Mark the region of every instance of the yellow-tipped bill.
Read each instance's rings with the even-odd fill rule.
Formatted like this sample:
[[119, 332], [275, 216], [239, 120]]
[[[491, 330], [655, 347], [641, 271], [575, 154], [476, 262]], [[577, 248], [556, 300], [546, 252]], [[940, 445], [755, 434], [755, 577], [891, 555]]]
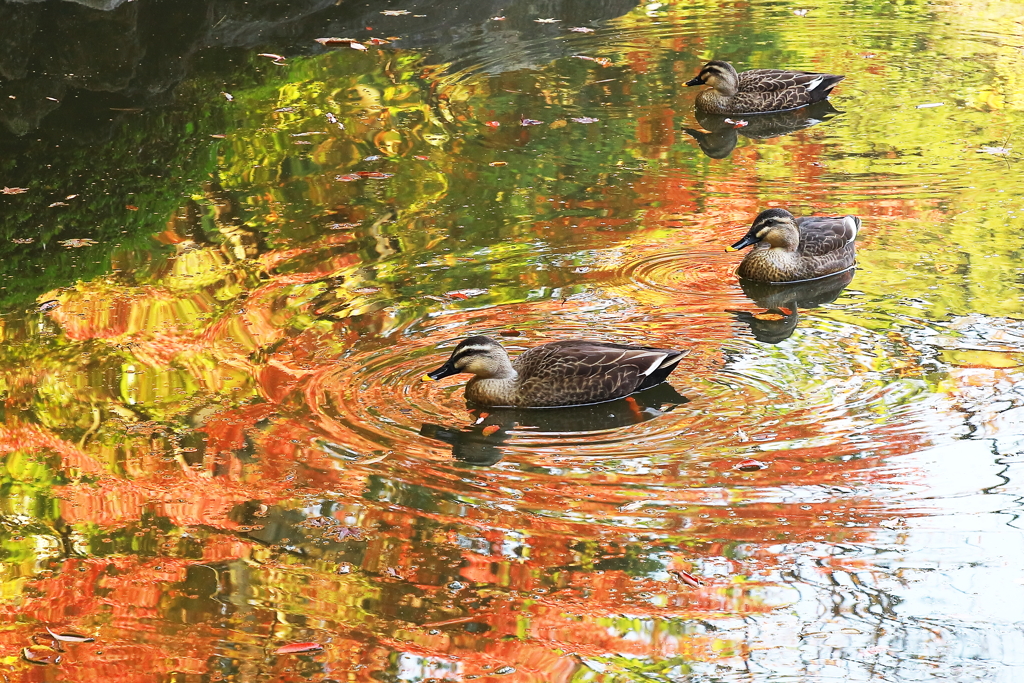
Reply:
[[426, 382], [430, 382], [435, 381], [429, 374], [425, 374], [421, 377], [421, 381]]
[[739, 250], [731, 246], [726, 246], [725, 249], [726, 252], [734, 252]]

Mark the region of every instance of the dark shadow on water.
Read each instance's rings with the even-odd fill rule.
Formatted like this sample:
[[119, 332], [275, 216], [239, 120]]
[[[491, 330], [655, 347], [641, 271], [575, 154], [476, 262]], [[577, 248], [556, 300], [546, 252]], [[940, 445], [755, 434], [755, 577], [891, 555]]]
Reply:
[[666, 382], [623, 399], [590, 405], [550, 409], [515, 409], [507, 408], [488, 410], [477, 409], [472, 412], [479, 417], [472, 425], [456, 428], [425, 423], [421, 426], [420, 435], [450, 444], [454, 458], [472, 465], [489, 466], [501, 461], [512, 438], [511, 431], [525, 431], [532, 435], [542, 434], [556, 441], [571, 445], [592, 434], [646, 422], [673, 410], [689, 401]]
[[739, 321], [749, 326], [757, 341], [774, 344], [789, 338], [793, 334], [799, 319], [798, 309], [809, 309], [833, 302], [851, 282], [855, 273], [855, 268], [825, 278], [799, 283], [780, 284], [762, 283], [739, 279], [744, 294], [767, 311], [756, 314], [745, 311], [729, 311]]
[[[736, 146], [740, 135], [754, 139], [767, 139], [789, 134], [811, 127], [841, 113], [833, 107], [829, 101], [825, 100], [796, 110], [769, 114], [721, 116], [696, 111], [695, 115], [698, 123], [704, 130], [686, 128], [682, 130], [696, 140], [703, 153], [712, 158], [720, 159], [728, 157]], [[746, 126], [737, 128], [735, 122], [741, 120], [747, 122]]]
[[[316, 42], [317, 37], [345, 36], [360, 40], [388, 35], [399, 36], [398, 49], [428, 49], [438, 61], [463, 67], [485, 64], [492, 73], [542, 64], [573, 52], [563, 39], [566, 26], [595, 26], [633, 10], [637, 0], [548, 0], [538, 3], [506, 3], [501, 0], [454, 2], [450, 0], [386, 0], [364, 3], [313, 0], [85, 0], [42, 2], [0, 1], [0, 143], [9, 142], [41, 128], [46, 135], [88, 141], [112, 136], [126, 111], [170, 104], [177, 84], [199, 72], [228, 85], [253, 79], [252, 69], [246, 65], [253, 53], [268, 52], [290, 57], [322, 53], [329, 50]], [[550, 25], [536, 23], [539, 16], [558, 20]]]

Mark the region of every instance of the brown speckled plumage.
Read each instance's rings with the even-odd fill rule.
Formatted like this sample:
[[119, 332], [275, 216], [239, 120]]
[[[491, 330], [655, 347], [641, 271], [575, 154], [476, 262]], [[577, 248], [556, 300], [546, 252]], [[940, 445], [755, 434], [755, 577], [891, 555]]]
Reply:
[[741, 278], [762, 282], [790, 282], [814, 279], [850, 269], [855, 265], [855, 239], [860, 227], [860, 219], [854, 216], [824, 217], [817, 216], [796, 218], [785, 209], [770, 209], [760, 213], [745, 236], [729, 249], [736, 250], [755, 244], [754, 250], [744, 258], [737, 271]]
[[771, 69], [761, 69], [738, 72], [727, 62], [716, 60], [707, 63], [696, 77], [687, 82], [688, 86], [704, 84], [713, 86], [699, 93], [695, 104], [698, 109], [710, 113], [724, 115], [753, 114], [794, 109], [824, 100], [844, 76], [831, 74]]
[[427, 376], [432, 380], [462, 372], [475, 374], [467, 385], [465, 393], [467, 400], [484, 406], [549, 407], [588, 404], [616, 399], [662, 383], [686, 353], [673, 350], [575, 340], [555, 342], [532, 348], [510, 361], [502, 345], [486, 337], [470, 337], [458, 345], [445, 365]]

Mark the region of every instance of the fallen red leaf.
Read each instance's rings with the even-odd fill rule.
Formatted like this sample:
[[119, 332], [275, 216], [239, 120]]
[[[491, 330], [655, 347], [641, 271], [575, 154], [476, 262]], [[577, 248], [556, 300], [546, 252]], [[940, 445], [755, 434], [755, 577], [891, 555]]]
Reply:
[[323, 651], [323, 646], [318, 643], [312, 642], [303, 642], [301, 643], [295, 643], [283, 646], [275, 650], [275, 654], [292, 654]]
[[496, 121], [488, 121], [483, 124], [489, 127], [496, 128], [500, 127], [500, 122]]
[[766, 468], [767, 464], [761, 462], [753, 459], [746, 459], [735, 465], [734, 469], [745, 472], [757, 471]]
[[129, 204], [124, 207], [128, 210], [135, 211], [139, 211], [138, 207], [134, 205]]
[[680, 569], [668, 569], [669, 573], [673, 575], [684, 583], [692, 587], [696, 588], [703, 585], [703, 581], [702, 581], [688, 572]]
[[490, 425], [483, 428], [482, 431], [483, 436], [489, 436], [499, 431], [500, 429], [500, 425]]

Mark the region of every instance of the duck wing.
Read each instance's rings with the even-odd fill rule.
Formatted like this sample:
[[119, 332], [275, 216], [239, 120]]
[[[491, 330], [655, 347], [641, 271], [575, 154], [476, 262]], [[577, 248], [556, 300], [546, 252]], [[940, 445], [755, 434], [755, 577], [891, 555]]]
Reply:
[[860, 219], [854, 216], [849, 215], [838, 217], [803, 217], [797, 219], [800, 236], [798, 251], [802, 256], [820, 256], [841, 250], [854, 243], [861, 224]]
[[821, 73], [772, 69], [756, 69], [739, 73], [739, 91], [744, 92], [775, 92], [795, 88], [799, 88], [810, 94], [814, 94], [822, 92], [826, 94], [846, 76]]
[[[575, 340], [552, 343], [530, 349], [515, 359], [513, 365], [520, 376], [520, 396], [528, 403], [535, 405], [564, 405], [590, 403], [618, 398], [661, 383], [687, 353], [675, 350]], [[545, 398], [557, 395], [557, 400]]]

